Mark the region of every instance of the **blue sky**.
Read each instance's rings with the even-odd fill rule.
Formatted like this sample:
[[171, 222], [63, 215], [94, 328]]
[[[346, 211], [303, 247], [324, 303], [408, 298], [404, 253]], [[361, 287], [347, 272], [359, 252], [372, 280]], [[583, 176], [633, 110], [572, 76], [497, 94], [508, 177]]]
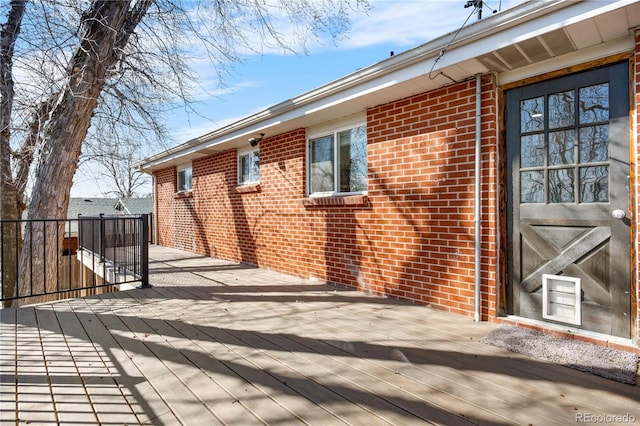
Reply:
[[[221, 91], [212, 84], [210, 89], [196, 94], [198, 102], [194, 107], [196, 114], [187, 114], [181, 109], [166, 117], [173, 140], [172, 145], [179, 144], [277, 104], [387, 58], [391, 51], [398, 53], [412, 48], [448, 33], [453, 33], [467, 21], [467, 25], [477, 21], [477, 15], [471, 15], [473, 8], [464, 8], [466, 0], [369, 0], [372, 7], [368, 14], [353, 14], [351, 31], [343, 39], [335, 41], [327, 40], [308, 45], [308, 53], [297, 55], [266, 52], [262, 55], [248, 55], [225, 80], [228, 89]], [[79, 171], [71, 195], [77, 197], [101, 196], [108, 188], [98, 186], [86, 172]], [[482, 18], [490, 16], [493, 9], [505, 10], [525, 1], [523, 0], [486, 0]], [[213, 81], [213, 72], [209, 75], [207, 66], [201, 65], [198, 71], [203, 82]], [[160, 149], [146, 154], [160, 153]], [[151, 191], [150, 186], [142, 191]]]
[[[468, 19], [474, 8], [464, 8], [466, 0], [370, 0], [373, 9], [367, 14], [355, 14], [352, 18], [352, 28], [345, 38], [334, 42], [329, 40], [310, 45], [308, 55], [279, 55], [273, 53], [245, 58], [226, 82], [229, 88], [226, 92], [201, 97], [196, 109], [204, 118], [192, 114], [188, 116], [178, 111], [170, 119], [171, 132], [177, 143], [181, 143], [274, 105], [387, 58], [391, 51], [399, 53], [456, 30]], [[491, 9], [506, 9], [524, 1], [522, 0], [485, 0], [484, 17], [491, 16]], [[467, 21], [468, 25], [478, 20], [475, 14]]]

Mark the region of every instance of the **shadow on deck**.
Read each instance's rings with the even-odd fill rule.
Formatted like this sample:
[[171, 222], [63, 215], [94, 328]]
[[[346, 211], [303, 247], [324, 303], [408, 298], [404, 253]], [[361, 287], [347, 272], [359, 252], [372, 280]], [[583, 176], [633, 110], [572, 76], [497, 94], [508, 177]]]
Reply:
[[620, 423], [640, 420], [640, 389], [520, 356], [478, 342], [495, 326], [448, 313], [318, 283], [314, 283], [241, 264], [235, 264], [153, 246], [150, 266], [152, 289], [126, 291], [23, 308], [2, 310], [1, 420], [11, 422], [134, 424], [372, 424], [569, 424], [603, 415]]

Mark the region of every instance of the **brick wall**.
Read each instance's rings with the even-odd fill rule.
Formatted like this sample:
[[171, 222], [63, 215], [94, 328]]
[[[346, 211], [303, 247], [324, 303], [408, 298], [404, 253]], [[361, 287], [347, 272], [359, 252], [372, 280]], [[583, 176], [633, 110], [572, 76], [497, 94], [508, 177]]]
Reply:
[[[390, 269], [389, 275], [375, 273], [380, 267], [374, 257], [366, 266], [372, 271], [368, 281], [377, 290], [422, 303], [431, 303], [451, 311], [469, 315], [474, 310], [474, 184], [475, 138], [475, 81], [469, 81], [369, 110], [369, 193], [375, 214], [367, 219], [373, 232], [368, 244], [373, 251], [383, 256], [387, 252], [392, 262], [381, 267]], [[496, 108], [495, 91], [490, 79], [484, 79], [482, 101], [482, 171], [482, 268], [483, 316], [495, 314], [496, 251], [495, 220], [495, 183], [495, 136]]]
[[156, 223], [158, 234], [156, 235], [157, 243], [164, 246], [175, 247], [174, 237], [175, 231], [175, 218], [173, 208], [173, 199], [177, 189], [177, 173], [175, 168], [169, 168], [161, 171], [155, 174], [155, 201], [155, 209]]
[[[304, 277], [312, 277], [416, 302], [467, 315], [474, 315], [474, 166], [475, 126], [475, 81], [471, 80], [428, 93], [373, 108], [367, 112], [369, 173], [368, 201], [360, 198], [356, 206], [304, 206], [305, 188], [305, 129], [266, 138], [260, 144], [261, 185], [240, 192], [236, 186], [237, 153], [234, 149], [193, 162], [193, 197], [175, 197], [175, 168], [156, 173], [160, 243], [217, 257], [245, 262]], [[485, 77], [482, 88], [482, 266], [483, 318], [495, 314], [496, 258], [496, 106], [495, 89], [490, 78]]]

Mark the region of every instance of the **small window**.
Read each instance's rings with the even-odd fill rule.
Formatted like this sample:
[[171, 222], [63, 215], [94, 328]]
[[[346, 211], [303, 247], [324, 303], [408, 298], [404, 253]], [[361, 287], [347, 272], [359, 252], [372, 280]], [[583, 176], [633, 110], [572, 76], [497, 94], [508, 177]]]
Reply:
[[192, 190], [192, 167], [189, 163], [189, 165], [185, 165], [178, 167], [177, 173], [178, 185], [178, 192], [188, 192]]
[[260, 179], [259, 162], [259, 150], [258, 148], [248, 151], [238, 151], [238, 184], [241, 185], [259, 183]]
[[355, 127], [310, 139], [308, 145], [308, 191], [310, 195], [324, 195], [362, 193], [367, 190], [367, 149], [366, 126], [362, 125]]

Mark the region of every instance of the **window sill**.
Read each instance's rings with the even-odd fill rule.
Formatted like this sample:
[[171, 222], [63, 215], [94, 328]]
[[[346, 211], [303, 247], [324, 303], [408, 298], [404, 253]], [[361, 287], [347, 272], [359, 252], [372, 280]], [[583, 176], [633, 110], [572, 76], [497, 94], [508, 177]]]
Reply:
[[242, 184], [235, 187], [235, 191], [238, 193], [248, 193], [261, 192], [261, 188], [260, 183], [252, 183], [250, 184]]
[[189, 191], [178, 192], [174, 194], [174, 199], [180, 199], [189, 198], [193, 198], [193, 193], [191, 190]]
[[343, 207], [347, 206], [352, 207], [358, 206], [362, 207], [370, 205], [369, 199], [367, 195], [350, 195], [346, 196], [339, 196], [317, 197], [309, 197], [302, 199], [302, 205], [308, 208], [319, 207]]

